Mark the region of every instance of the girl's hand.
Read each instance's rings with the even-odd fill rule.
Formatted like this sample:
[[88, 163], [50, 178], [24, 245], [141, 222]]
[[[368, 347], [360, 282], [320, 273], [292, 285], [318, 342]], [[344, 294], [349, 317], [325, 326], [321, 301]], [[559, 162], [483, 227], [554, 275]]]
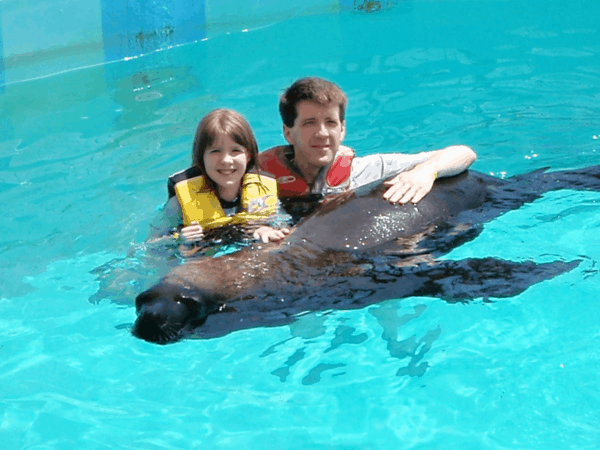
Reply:
[[192, 222], [190, 226], [184, 227], [181, 231], [181, 235], [183, 238], [184, 242], [193, 242], [202, 240], [204, 235], [202, 227], [196, 222]]
[[268, 226], [261, 226], [253, 233], [253, 237], [260, 240], [264, 243], [282, 241], [290, 232], [289, 228], [285, 228], [278, 230]]

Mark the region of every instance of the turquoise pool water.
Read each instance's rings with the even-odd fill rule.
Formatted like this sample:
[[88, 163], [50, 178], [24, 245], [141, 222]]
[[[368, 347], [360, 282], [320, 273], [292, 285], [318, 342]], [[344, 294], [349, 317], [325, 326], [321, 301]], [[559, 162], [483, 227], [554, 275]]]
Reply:
[[151, 217], [166, 198], [165, 178], [188, 164], [192, 137], [198, 120], [213, 107], [232, 107], [243, 113], [254, 127], [261, 149], [283, 142], [276, 95], [299, 76], [319, 75], [336, 81], [350, 95], [346, 143], [362, 154], [397, 151], [414, 152], [459, 143], [471, 145], [480, 155], [473, 168], [503, 178], [544, 167], [559, 170], [600, 164], [600, 7], [596, 1], [402, 1], [389, 11], [374, 14], [350, 13], [299, 18], [262, 28], [233, 33], [135, 59], [86, 68], [38, 80], [7, 85], [0, 97], [0, 196], [4, 211], [0, 258], [0, 434], [4, 449], [124, 448], [128, 449], [201, 448], [464, 449], [597, 448], [600, 444], [599, 329], [600, 192], [557, 191], [488, 223], [479, 238], [454, 250], [447, 258], [494, 256], [516, 261], [583, 260], [576, 270], [534, 286], [518, 296], [489, 303], [449, 304], [434, 298], [393, 299], [361, 310], [305, 314], [289, 327], [250, 329], [212, 340], [189, 340], [162, 348], [134, 339], [128, 330], [134, 319], [133, 297], [154, 274], [135, 264]]

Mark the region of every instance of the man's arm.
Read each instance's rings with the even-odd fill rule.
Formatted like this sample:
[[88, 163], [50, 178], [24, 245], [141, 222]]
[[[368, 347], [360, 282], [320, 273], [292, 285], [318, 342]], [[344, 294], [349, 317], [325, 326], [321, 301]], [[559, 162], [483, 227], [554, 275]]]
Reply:
[[457, 145], [429, 152], [429, 158], [408, 171], [403, 172], [383, 183], [390, 188], [383, 195], [384, 199], [394, 203], [399, 203], [403, 204], [409, 202], [416, 203], [422, 199], [431, 189], [436, 178], [456, 175], [467, 169], [476, 159], [476, 153], [470, 148], [463, 145]]

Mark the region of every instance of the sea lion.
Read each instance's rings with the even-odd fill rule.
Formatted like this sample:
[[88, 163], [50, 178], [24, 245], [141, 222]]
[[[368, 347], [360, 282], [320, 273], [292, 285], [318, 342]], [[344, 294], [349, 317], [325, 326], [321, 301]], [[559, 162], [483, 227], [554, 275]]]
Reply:
[[482, 224], [507, 211], [515, 209], [549, 191], [563, 188], [600, 190], [600, 166], [573, 171], [549, 172], [542, 170], [504, 180], [469, 171], [454, 177], [438, 179], [429, 194], [416, 205], [393, 205], [381, 198], [385, 187], [380, 183], [329, 198], [311, 215], [302, 221], [284, 242], [276, 244], [255, 244], [236, 253], [218, 258], [195, 259], [173, 269], [158, 283], [136, 297], [137, 318], [132, 330], [135, 336], [155, 343], [170, 343], [190, 334], [206, 337], [226, 334], [234, 329], [290, 323], [297, 313], [308, 310], [360, 308], [383, 299], [420, 295], [440, 297], [448, 301], [464, 301], [475, 298], [508, 297], [518, 294], [537, 282], [557, 276], [577, 266], [580, 261], [558, 261], [542, 264], [531, 262], [517, 263], [494, 258], [436, 261], [436, 257], [467, 241], [474, 239], [482, 230]]

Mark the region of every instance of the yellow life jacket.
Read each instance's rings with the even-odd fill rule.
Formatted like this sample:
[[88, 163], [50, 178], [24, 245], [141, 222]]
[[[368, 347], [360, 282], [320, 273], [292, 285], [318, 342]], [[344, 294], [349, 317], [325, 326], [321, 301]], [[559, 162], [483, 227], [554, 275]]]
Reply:
[[207, 187], [205, 177], [201, 176], [181, 181], [175, 185], [175, 192], [182, 210], [184, 226], [189, 226], [192, 222], [196, 222], [204, 228], [210, 229], [222, 226], [226, 224], [238, 224], [245, 223], [250, 220], [262, 219], [275, 213], [278, 196], [276, 179], [266, 175], [258, 175], [254, 173], [246, 173], [242, 179], [241, 194], [241, 211], [232, 216], [226, 215], [217, 196], [214, 191]]

